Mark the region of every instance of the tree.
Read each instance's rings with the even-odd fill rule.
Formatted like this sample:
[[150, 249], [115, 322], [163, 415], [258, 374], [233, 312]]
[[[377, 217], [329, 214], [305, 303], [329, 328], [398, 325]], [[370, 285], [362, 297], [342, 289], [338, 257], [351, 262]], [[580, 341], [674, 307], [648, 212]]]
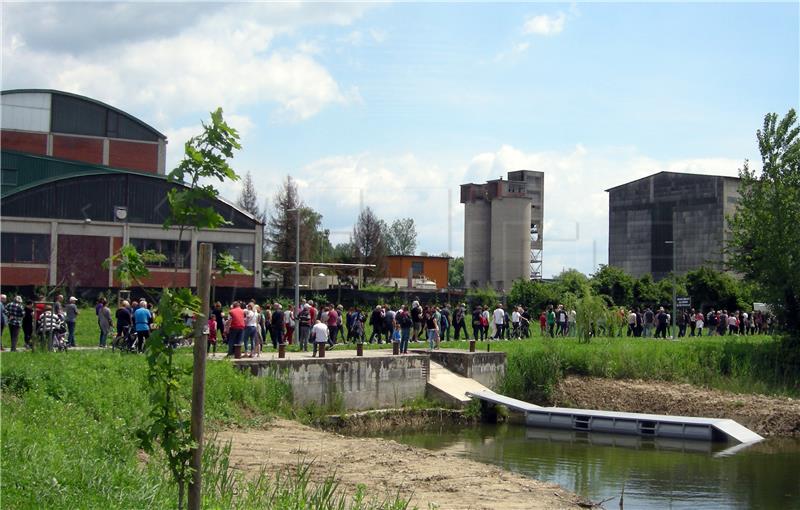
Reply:
[[254, 217], [263, 223], [265, 223], [265, 213], [260, 207], [258, 194], [251, 174], [248, 170], [242, 180], [242, 187], [237, 202], [238, 207], [249, 213]]
[[215, 179], [221, 182], [239, 180], [238, 176], [227, 162], [227, 158], [232, 158], [234, 150], [241, 149], [238, 132], [224, 121], [221, 107], [211, 113], [211, 124], [202, 123], [204, 133], [190, 138], [184, 145], [185, 153], [179, 165], [168, 174], [168, 181], [186, 185], [170, 189], [167, 197], [171, 213], [164, 219], [163, 227], [179, 226], [179, 235], [176, 244], [176, 252], [180, 260], [180, 247], [183, 234], [187, 228], [202, 229], [213, 229], [230, 223], [211, 206], [218, 199], [219, 193], [212, 183]]
[[460, 288], [464, 287], [464, 257], [455, 257], [450, 261], [448, 271], [448, 285], [451, 287]]
[[417, 244], [417, 234], [413, 218], [404, 218], [402, 219], [396, 219], [385, 231], [385, 237], [389, 255], [414, 255]]
[[768, 301], [777, 317], [796, 346], [800, 345], [800, 227], [800, 131], [795, 110], [791, 109], [781, 120], [775, 113], [766, 114], [762, 129], [757, 131], [757, 138], [762, 160], [762, 172], [758, 178], [746, 159], [739, 173], [741, 180], [739, 191], [741, 195], [736, 213], [730, 218], [731, 238], [727, 246], [731, 266], [756, 284]]
[[555, 284], [536, 280], [519, 279], [515, 281], [509, 294], [510, 305], [522, 304], [526, 309], [531, 309], [534, 316], [549, 305], [556, 305], [561, 301], [560, 296]]
[[582, 296], [588, 287], [589, 280], [585, 275], [576, 269], [568, 269], [563, 271], [553, 279], [557, 282], [559, 294], [563, 295], [567, 293], [570, 293], [578, 297]]
[[[296, 257], [297, 227], [297, 208], [300, 215], [300, 261], [319, 261], [322, 252], [321, 247], [325, 243], [330, 244], [325, 234], [321, 230], [322, 216], [311, 208], [304, 205], [300, 199], [296, 184], [292, 178], [287, 176], [281, 188], [276, 194], [273, 200], [273, 209], [266, 225], [266, 239], [273, 257], [277, 260], [286, 261], [294, 261]], [[279, 270], [284, 276], [284, 282], [293, 285], [294, 277], [294, 268], [284, 268]]]
[[656, 304], [659, 300], [659, 293], [658, 288], [653, 280], [652, 275], [648, 273], [644, 275], [634, 282], [632, 291], [633, 293], [633, 301], [635, 305], [651, 305]]
[[[180, 392], [182, 377], [192, 372], [178, 367], [174, 361], [176, 339], [192, 332], [183, 319], [184, 314], [205, 317], [209, 310], [200, 310], [200, 300], [187, 289], [172, 290], [168, 288], [163, 291], [159, 304], [158, 325], [146, 345], [151, 410], [144, 425], [137, 433], [143, 449], [152, 453], [155, 444], [159, 444], [167, 458], [172, 476], [178, 487], [178, 509], [182, 508], [186, 483], [190, 484], [189, 502], [199, 504], [199, 488], [200, 470], [192, 467], [190, 462], [201, 457], [203, 444], [192, 436], [199, 431], [198, 437], [202, 437], [202, 419], [195, 430], [187, 416]], [[224, 121], [221, 107], [211, 114], [211, 124], [202, 123], [203, 132], [186, 141], [184, 158], [168, 176], [169, 182], [185, 184], [170, 189], [167, 196], [171, 211], [163, 223], [164, 228], [179, 226], [176, 253], [180, 253], [180, 241], [186, 229], [214, 229], [229, 223], [212, 207], [219, 195], [212, 181], [235, 181], [239, 178], [227, 161], [240, 146], [238, 132]], [[204, 370], [205, 358], [200, 342], [204, 321], [195, 321], [195, 370]], [[226, 268], [236, 264], [231, 257], [225, 257]], [[191, 404], [202, 409], [202, 399]]]
[[605, 295], [611, 298], [614, 305], [631, 307], [633, 299], [633, 286], [634, 282], [632, 277], [620, 268], [607, 265], [601, 265], [599, 269], [591, 277], [591, 285], [594, 292], [599, 295]]
[[685, 276], [687, 294], [692, 298], [693, 307], [699, 310], [705, 310], [709, 308], [734, 310], [740, 307], [738, 287], [741, 285], [729, 274], [705, 266], [687, 272]]
[[384, 234], [383, 222], [376, 216], [370, 207], [366, 207], [359, 215], [357, 222], [354, 228], [351, 240], [354, 247], [354, 253], [361, 263], [374, 264], [376, 267], [368, 272], [374, 276], [381, 276], [385, 274], [387, 249]]

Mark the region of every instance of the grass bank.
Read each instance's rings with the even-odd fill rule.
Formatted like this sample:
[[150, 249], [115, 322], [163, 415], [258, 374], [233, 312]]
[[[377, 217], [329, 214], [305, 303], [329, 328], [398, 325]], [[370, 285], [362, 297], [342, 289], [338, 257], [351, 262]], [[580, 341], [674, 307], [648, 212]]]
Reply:
[[[2, 387], [2, 454], [0, 461], [3, 475], [0, 487], [4, 508], [169, 508], [175, 506], [176, 490], [168, 481], [165, 465], [159, 458], [145, 458], [138, 449], [135, 433], [148, 411], [145, 358], [138, 356], [124, 356], [106, 351], [90, 351], [65, 355], [46, 353], [3, 355], [0, 376]], [[209, 448], [205, 460], [204, 506], [208, 508], [405, 508], [404, 500], [369, 501], [361, 490], [355, 494], [343, 494], [332, 477], [318, 484], [312, 482], [307, 465], [290, 472], [267, 473], [250, 480], [229, 473], [225, 449]], [[291, 414], [290, 390], [285, 383], [268, 377], [256, 378], [236, 370], [229, 363], [208, 363], [206, 413], [209, 435], [221, 428], [262, 425], [270, 416]], [[191, 364], [191, 353], [179, 355], [179, 364]]]
[[561, 339], [530, 342], [505, 342], [493, 345], [493, 349], [506, 351], [508, 355], [507, 371], [501, 390], [506, 394], [529, 401], [546, 403], [550, 401], [555, 386], [565, 375], [578, 375], [617, 379], [635, 379], [683, 382], [699, 386], [740, 393], [753, 393], [769, 395], [800, 396], [800, 367], [793, 363], [779, 340], [768, 337], [713, 337], [708, 339], [689, 339], [678, 342], [634, 339], [596, 339], [587, 344], [570, 339]]

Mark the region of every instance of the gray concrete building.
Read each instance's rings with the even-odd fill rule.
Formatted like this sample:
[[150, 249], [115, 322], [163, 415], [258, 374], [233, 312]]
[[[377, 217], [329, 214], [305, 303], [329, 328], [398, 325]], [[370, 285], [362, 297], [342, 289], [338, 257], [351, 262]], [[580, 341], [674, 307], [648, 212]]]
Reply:
[[481, 287], [489, 285], [499, 290], [509, 291], [515, 279], [540, 279], [542, 274], [542, 241], [544, 172], [520, 170], [509, 172], [507, 181], [501, 178], [481, 184], [470, 183], [461, 185], [461, 201], [465, 206], [464, 275], [466, 287]]
[[608, 189], [609, 197], [609, 265], [618, 267], [637, 278], [650, 272], [657, 281], [667, 276], [674, 270], [679, 275], [704, 265], [723, 270], [725, 260], [724, 247], [729, 235], [726, 217], [734, 212], [739, 199], [738, 189], [740, 180], [734, 177], [664, 172], [659, 173]]

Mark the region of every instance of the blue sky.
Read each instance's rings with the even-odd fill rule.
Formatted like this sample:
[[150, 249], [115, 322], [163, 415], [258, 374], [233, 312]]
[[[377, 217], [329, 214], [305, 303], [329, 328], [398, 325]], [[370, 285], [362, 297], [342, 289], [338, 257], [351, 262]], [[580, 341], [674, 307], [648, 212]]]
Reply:
[[[323, 214], [325, 226], [334, 232], [334, 242], [345, 241], [361, 206], [371, 205], [386, 221], [410, 215], [418, 223], [420, 251], [462, 253], [464, 208], [458, 203], [458, 184], [483, 181], [522, 167], [546, 172], [544, 273], [547, 277], [571, 266], [588, 273], [607, 260], [607, 197], [603, 189], [662, 170], [734, 175], [746, 157], [758, 162], [755, 133], [767, 111], [783, 113], [800, 102], [799, 3], [776, 4], [619, 3], [416, 4], [109, 4], [3, 4], [3, 88], [55, 88], [90, 95], [128, 111], [169, 134], [169, 162], [178, 161], [183, 140], [196, 131], [207, 112], [220, 104], [243, 135], [244, 150], [235, 158], [235, 169], [252, 172], [263, 198], [271, 198], [284, 175], [297, 178], [305, 201]], [[228, 182], [219, 188], [229, 198], [236, 198], [237, 184]]]

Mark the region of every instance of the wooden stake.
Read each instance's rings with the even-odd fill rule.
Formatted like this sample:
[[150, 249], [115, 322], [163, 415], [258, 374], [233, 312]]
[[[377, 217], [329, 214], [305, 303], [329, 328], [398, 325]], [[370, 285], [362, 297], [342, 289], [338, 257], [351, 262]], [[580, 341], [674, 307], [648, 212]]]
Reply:
[[188, 510], [201, 510], [201, 489], [203, 438], [204, 400], [205, 388], [205, 375], [208, 335], [208, 318], [210, 311], [211, 263], [212, 244], [203, 242], [199, 246], [197, 285], [197, 292], [201, 302], [200, 313], [195, 317], [194, 328], [194, 358], [191, 409], [191, 436], [196, 445], [192, 452], [191, 467], [193, 471], [192, 481], [189, 486], [188, 505]]

